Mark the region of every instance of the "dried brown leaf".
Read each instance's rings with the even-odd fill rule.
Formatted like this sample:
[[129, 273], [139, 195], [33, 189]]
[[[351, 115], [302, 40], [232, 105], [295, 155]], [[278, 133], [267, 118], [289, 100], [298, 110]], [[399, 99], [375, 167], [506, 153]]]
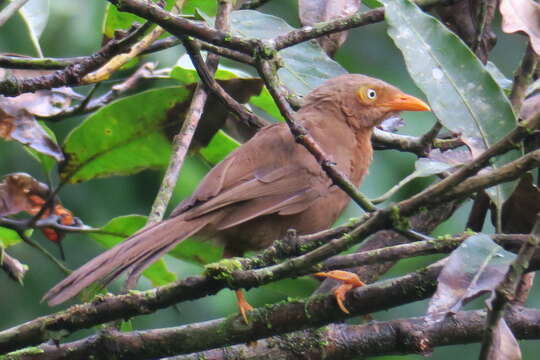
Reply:
[[468, 148], [464, 147], [459, 148], [446, 150], [447, 151], [442, 151], [439, 149], [432, 149], [428, 155], [429, 159], [447, 164], [453, 167], [459, 166], [472, 160], [472, 153]]
[[520, 119], [525, 120], [530, 119], [528, 118], [532, 116], [540, 111], [540, 93], [531, 96], [525, 99], [521, 108], [520, 113]]
[[405, 126], [405, 122], [402, 117], [398, 114], [393, 114], [387, 118], [379, 125], [376, 127], [384, 131], [392, 132], [396, 132], [401, 127]]
[[437, 289], [430, 302], [427, 313], [430, 322], [438, 321], [448, 314], [454, 313], [460, 310], [462, 306], [471, 300], [485, 293], [493, 293], [498, 284], [502, 281], [516, 255], [507, 251], [492, 241], [488, 235], [478, 234], [469, 237], [449, 256], [439, 276]]
[[[310, 26], [320, 22], [332, 20], [349, 16], [353, 14], [359, 10], [361, 4], [361, 0], [299, 0], [299, 14], [300, 20], [303, 26]], [[346, 40], [348, 32], [343, 30], [343, 32], [335, 33], [318, 38], [318, 42], [328, 55], [332, 57]]]
[[[67, 109], [70, 105], [73, 98], [80, 98], [80, 94], [75, 93], [71, 88], [63, 87], [49, 90], [40, 90], [33, 93], [27, 93], [14, 97], [8, 97], [0, 96], [0, 136], [6, 140], [14, 140], [28, 146], [36, 151], [52, 157], [58, 161], [64, 161], [64, 156], [59, 146], [39, 124], [33, 116], [48, 117], [57, 115]], [[51, 73], [51, 71], [12, 69], [0, 69], [0, 79], [17, 79], [34, 78]]]
[[[39, 213], [46, 202], [50, 195], [49, 187], [45, 184], [40, 182], [31, 176], [25, 173], [13, 173], [5, 176], [0, 184], [0, 216], [7, 216], [21, 212], [25, 212], [31, 215], [35, 215]], [[82, 222], [74, 217], [71, 212], [62, 205], [59, 201], [55, 201], [51, 208], [44, 211], [40, 218], [45, 219], [52, 215], [57, 219], [55, 221], [64, 226], [85, 226]], [[52, 228], [44, 227], [41, 230], [47, 239], [58, 244], [63, 237], [63, 233]]]
[[492, 345], [489, 351], [487, 358], [491, 360], [521, 360], [522, 356], [520, 348], [518, 343], [512, 332], [509, 328], [504, 319], [501, 319], [498, 323], [494, 333], [494, 340]]
[[32, 199], [32, 197], [36, 196], [40, 198], [44, 198], [48, 197], [49, 189], [47, 185], [38, 181], [28, 174], [22, 173], [13, 173], [5, 176], [0, 184], [0, 216], [5, 216], [18, 213], [22, 211], [29, 212], [33, 211], [36, 207], [35, 203]]
[[512, 33], [520, 31], [526, 33], [529, 37], [532, 46], [535, 52], [540, 55], [540, 5], [532, 0], [501, 0], [500, 7], [499, 7], [502, 17], [502, 30], [507, 33]]
[[[533, 177], [531, 173], [525, 173], [522, 177], [518, 185], [508, 200], [504, 204], [502, 208], [502, 230], [506, 233], [518, 233], [527, 234], [531, 232], [535, 222], [536, 214], [540, 212], [540, 189], [533, 182]], [[495, 218], [491, 220], [495, 223]]]
[[64, 156], [62, 151], [59, 146], [40, 125], [36, 120], [33, 115], [26, 110], [18, 107], [10, 102], [7, 98], [0, 98], [0, 137], [6, 140], [13, 140], [21, 143], [39, 152], [52, 157], [58, 161], [64, 161]]
[[[480, 60], [485, 64], [487, 63], [489, 51], [493, 48], [496, 42], [496, 36], [491, 27], [491, 23], [495, 13], [496, 5], [496, 0], [472, 0], [470, 1], [461, 1], [451, 5], [445, 6], [440, 6], [436, 7], [437, 11], [444, 23], [464, 41], [467, 45], [473, 49]], [[484, 2], [487, 8], [484, 20], [484, 26], [483, 33], [480, 40], [478, 34], [478, 17], [476, 14], [477, 10], [480, 6], [484, 6]]]

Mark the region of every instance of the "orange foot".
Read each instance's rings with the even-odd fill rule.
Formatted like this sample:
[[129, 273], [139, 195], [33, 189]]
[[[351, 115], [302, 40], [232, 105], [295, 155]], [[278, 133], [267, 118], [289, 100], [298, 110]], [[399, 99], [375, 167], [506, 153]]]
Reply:
[[344, 304], [345, 296], [348, 291], [361, 286], [365, 285], [356, 274], [350, 272], [338, 270], [335, 270], [327, 272], [320, 272], [313, 274], [316, 276], [326, 277], [338, 280], [344, 282], [334, 290], [334, 294], [339, 307], [344, 313], [349, 314], [349, 312]]
[[243, 318], [245, 323], [247, 324], [249, 323], [248, 321], [247, 312], [253, 310], [253, 308], [245, 299], [243, 290], [239, 289], [235, 291], [237, 299], [237, 304], [239, 308], [239, 310]]

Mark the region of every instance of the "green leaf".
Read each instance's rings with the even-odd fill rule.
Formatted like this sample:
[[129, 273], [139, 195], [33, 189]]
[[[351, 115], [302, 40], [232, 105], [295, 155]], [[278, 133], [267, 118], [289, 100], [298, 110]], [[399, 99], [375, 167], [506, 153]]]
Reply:
[[377, 8], [383, 6], [383, 5], [380, 1], [374, 0], [364, 0], [363, 3], [363, 4], [372, 9]]
[[[175, 79], [185, 84], [189, 84], [199, 81], [199, 76], [188, 55], [186, 54], [181, 56], [171, 71], [170, 76]], [[284, 120], [272, 97], [265, 86], [259, 95], [250, 97], [250, 103], [256, 106], [278, 120], [282, 121]], [[218, 80], [228, 80], [238, 78], [248, 79], [253, 78], [253, 76], [244, 71], [221, 64], [220, 64], [216, 72], [215, 77]]]
[[208, 162], [213, 165], [217, 164], [221, 161], [231, 152], [241, 145], [238, 142], [221, 130], [219, 130], [214, 136], [208, 145], [199, 151], [202, 157]]
[[16, 231], [13, 230], [8, 228], [2, 227], [0, 227], [0, 247], [7, 248], [11, 246], [15, 245], [23, 241]]
[[[348, 72], [343, 67], [326, 55], [319, 45], [314, 42], [305, 42], [280, 51], [279, 55], [282, 59], [283, 67], [278, 70], [278, 75], [280, 79], [291, 91], [303, 96], [326, 80]], [[265, 14], [252, 10], [235, 11], [231, 15], [231, 30], [233, 34], [251, 38], [270, 39], [295, 29], [280, 18]]]
[[267, 88], [265, 86], [260, 94], [256, 96], [251, 97], [250, 102], [251, 104], [256, 106], [267, 113], [275, 119], [280, 121], [284, 121], [284, 119]]
[[218, 1], [208, 0], [187, 0], [182, 9], [182, 14], [187, 14], [194, 15], [197, 10], [201, 11], [208, 15], [213, 16], [217, 15]]
[[192, 94], [192, 90], [186, 87], [170, 87], [151, 90], [120, 99], [102, 108], [90, 116], [69, 134], [65, 141], [64, 148], [67, 160], [61, 170], [61, 177], [71, 183], [86, 181], [94, 178], [107, 176], [132, 174], [144, 169], [162, 167], [166, 166], [169, 159], [171, 147], [170, 143], [163, 132], [167, 118], [167, 111], [179, 102], [189, 100]]
[[[126, 30], [130, 28], [135, 22], [142, 24], [146, 22], [146, 20], [127, 12], [122, 12], [118, 11], [116, 7], [111, 4], [107, 4], [102, 29], [103, 35], [110, 39], [114, 37], [115, 30]], [[176, 0], [166, 0], [166, 4], [165, 9], [170, 10], [171, 9], [175, 1]], [[152, 1], [157, 2], [157, 0]]]
[[490, 61], [488, 61], [488, 62], [485, 66], [486, 70], [490, 73], [493, 78], [497, 83], [501, 89], [503, 89], [506, 94], [510, 93], [512, 88], [513, 82], [504, 75], [495, 64]]
[[[497, 83], [472, 52], [460, 39], [437, 20], [424, 12], [408, 0], [384, 0], [386, 9], [385, 14], [388, 25], [388, 32], [404, 56], [409, 73], [417, 85], [426, 95], [435, 114], [445, 127], [456, 133], [461, 133], [464, 141], [481, 139], [483, 149], [489, 148], [516, 127], [516, 119], [509, 101]], [[508, 183], [491, 189], [491, 198], [499, 208], [513, 191], [514, 183]], [[520, 155], [518, 151], [512, 151], [495, 159], [492, 165], [498, 167], [515, 159]]]
[[[89, 235], [101, 245], [107, 249], [111, 248], [133, 234], [144, 226], [147, 220], [145, 216], [136, 215], [120, 216], [113, 219], [101, 228], [94, 232], [90, 232]], [[153, 286], [160, 286], [172, 282], [176, 280], [176, 275], [168, 270], [164, 261], [163, 260], [159, 260], [146, 269], [142, 274], [152, 282]]]
[[178, 259], [188, 261], [196, 264], [203, 265], [210, 263], [216, 262], [222, 259], [223, 248], [208, 241], [204, 241], [194, 238], [189, 238], [183, 241], [172, 250], [168, 254]]
[[45, 28], [48, 20], [49, 12], [49, 0], [29, 0], [19, 11], [22, 18], [28, 29], [30, 39], [39, 57], [44, 57], [39, 43], [39, 39]]
[[[40, 163], [44, 170], [45, 174], [49, 174], [53, 168], [56, 164], [56, 160], [52, 157], [45, 154], [37, 151], [29, 147], [25, 146], [24, 149], [35, 159]], [[54, 143], [57, 143], [57, 139], [53, 131], [42, 121], [38, 121], [39, 126], [41, 126], [46, 133], [47, 133]]]
[[[191, 84], [199, 81], [199, 76], [190, 59], [189, 55], [185, 54], [180, 57], [170, 73], [171, 77], [185, 84]], [[238, 78], [254, 78], [251, 75], [241, 70], [233, 68], [220, 64], [220, 65], [215, 74], [215, 80], [228, 80]]]

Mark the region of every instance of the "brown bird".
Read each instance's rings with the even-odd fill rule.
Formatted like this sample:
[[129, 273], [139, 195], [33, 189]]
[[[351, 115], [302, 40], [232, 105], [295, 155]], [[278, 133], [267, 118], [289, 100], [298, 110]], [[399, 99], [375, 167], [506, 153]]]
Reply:
[[[115, 247], [94, 258], [51, 289], [42, 299], [54, 306], [76, 295], [86, 287], [99, 280], [105, 285], [125, 271], [129, 271], [129, 278], [137, 278], [140, 272], [186, 238], [196, 234], [211, 236], [224, 244], [224, 257], [241, 256], [246, 250], [263, 250], [293, 227], [300, 234], [313, 233], [330, 227], [349, 202], [349, 197], [332, 182], [312, 155], [301, 145], [296, 143], [286, 124], [280, 123], [265, 127], [211, 170], [202, 181], [192, 196], [180, 203], [167, 220], [143, 229]], [[294, 116], [336, 164], [337, 168], [359, 187], [372, 159], [371, 137], [373, 129], [391, 114], [401, 111], [427, 111], [431, 108], [423, 102], [380, 80], [361, 75], [347, 74], [329, 80], [305, 96], [304, 105]], [[251, 308], [245, 300], [241, 291], [237, 291], [238, 303], [244, 319]]]

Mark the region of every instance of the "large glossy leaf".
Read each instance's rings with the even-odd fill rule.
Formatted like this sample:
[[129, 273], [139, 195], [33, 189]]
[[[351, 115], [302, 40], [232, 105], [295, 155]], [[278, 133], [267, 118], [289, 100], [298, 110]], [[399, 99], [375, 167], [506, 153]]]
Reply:
[[171, 146], [163, 131], [167, 115], [167, 111], [179, 102], [183, 102], [190, 98], [192, 92], [191, 88], [179, 86], [151, 90], [121, 99], [102, 108], [90, 116], [69, 134], [65, 141], [64, 148], [67, 160], [61, 170], [61, 177], [65, 180], [73, 183], [106, 176], [131, 174], [147, 168], [163, 167], [167, 165], [169, 159]]
[[19, 11], [28, 29], [29, 35], [35, 49], [40, 57], [43, 56], [39, 42], [39, 39], [45, 28], [48, 20], [49, 12], [49, 0], [29, 0]]
[[[304, 95], [328, 79], [348, 72], [336, 62], [328, 57], [318, 44], [311, 42], [305, 42], [280, 51], [279, 54], [282, 58], [284, 66], [278, 71], [278, 75], [281, 81], [292, 91], [300, 95]], [[252, 10], [235, 11], [231, 15], [231, 29], [233, 33], [246, 37], [264, 39], [270, 39], [276, 36], [293, 30], [293, 28], [280, 18], [274, 16], [268, 15]]]
[[[508, 99], [490, 74], [465, 44], [437, 20], [424, 12], [408, 0], [385, 0], [386, 18], [389, 26], [388, 32], [404, 56], [408, 70], [413, 80], [426, 95], [434, 112], [446, 128], [461, 134], [466, 143], [468, 139], [481, 139], [484, 149], [491, 146], [516, 127], [516, 119]], [[500, 208], [505, 199], [509, 197], [513, 189], [513, 184], [507, 184], [491, 189], [490, 196]], [[519, 151], [512, 151], [499, 157], [493, 162], [493, 166], [498, 167], [518, 157]]]
[[[101, 245], [108, 249], [111, 248], [133, 234], [144, 226], [147, 220], [145, 216], [135, 215], [130, 215], [128, 216], [122, 216], [113, 219], [104, 226], [95, 232], [89, 233], [89, 235]], [[146, 269], [142, 274], [152, 282], [153, 286], [160, 286], [172, 282], [176, 280], [176, 275], [168, 270], [163, 260], [159, 260]]]
[[492, 292], [503, 279], [516, 255], [507, 251], [492, 241], [488, 235], [478, 234], [469, 237], [457, 249], [452, 252], [438, 278], [438, 287], [430, 302], [427, 313], [429, 318], [433, 321], [437, 321], [449, 313], [454, 313], [460, 310], [463, 305], [482, 294]]

